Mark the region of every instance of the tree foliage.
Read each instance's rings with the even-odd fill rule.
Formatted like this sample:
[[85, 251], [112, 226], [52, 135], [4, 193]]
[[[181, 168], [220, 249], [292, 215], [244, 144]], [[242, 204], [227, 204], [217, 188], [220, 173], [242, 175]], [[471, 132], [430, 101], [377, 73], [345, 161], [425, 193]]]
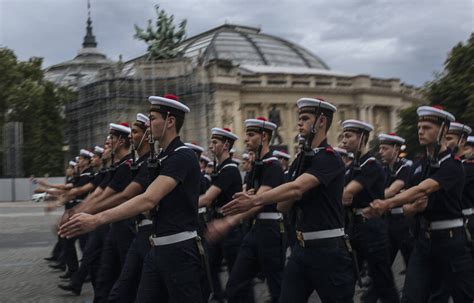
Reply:
[[157, 17], [155, 24], [156, 29], [153, 26], [153, 22], [149, 18], [147, 28], [143, 29], [136, 25], [135, 26], [135, 38], [143, 41], [148, 44], [148, 58], [157, 60], [162, 59], [170, 59], [175, 58], [179, 55], [178, 46], [184, 41], [186, 32], [186, 19], [181, 21], [177, 30], [174, 24], [174, 15], [167, 15], [165, 11], [161, 9], [161, 11], [158, 5], [155, 6]]
[[[430, 105], [441, 105], [446, 110], [455, 115], [457, 121], [474, 127], [474, 34], [472, 34], [466, 43], [460, 42], [451, 50], [444, 64], [444, 70], [440, 73], [435, 75], [435, 79], [425, 84], [424, 91], [426, 97]], [[407, 140], [407, 151], [411, 157], [422, 151], [421, 150], [418, 143], [417, 130], [417, 122], [416, 107], [411, 107], [401, 112], [401, 122], [396, 131]]]
[[23, 171], [26, 176], [32, 175], [41, 176], [46, 174], [53, 175], [63, 175], [64, 156], [62, 151], [63, 143], [63, 137], [64, 119], [62, 114], [64, 105], [75, 98], [75, 93], [67, 88], [58, 86], [45, 80], [42, 68], [42, 58], [32, 58], [27, 61], [19, 61], [13, 52], [6, 48], [0, 48], [0, 124], [3, 130], [4, 122], [15, 121], [23, 123], [23, 144], [22, 151]]

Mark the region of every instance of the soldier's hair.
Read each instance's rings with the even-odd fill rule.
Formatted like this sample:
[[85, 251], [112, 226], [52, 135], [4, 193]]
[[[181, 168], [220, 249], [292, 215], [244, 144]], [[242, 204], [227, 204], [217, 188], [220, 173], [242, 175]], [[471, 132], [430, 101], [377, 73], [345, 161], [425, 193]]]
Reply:
[[[171, 111], [168, 115], [168, 117], [169, 117], [173, 116], [175, 119], [176, 132], [179, 133], [181, 129], [184, 124], [184, 118], [173, 114]], [[161, 118], [166, 119], [167, 114], [163, 112], [159, 111], [156, 111], [163, 117]]]

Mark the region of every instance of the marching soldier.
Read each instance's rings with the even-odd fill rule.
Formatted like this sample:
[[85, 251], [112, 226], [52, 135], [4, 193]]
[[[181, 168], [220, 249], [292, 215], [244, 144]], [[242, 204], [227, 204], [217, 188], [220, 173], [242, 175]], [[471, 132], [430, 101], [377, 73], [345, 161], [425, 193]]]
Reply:
[[[85, 234], [81, 236], [67, 239], [63, 239], [63, 244], [62, 246], [64, 254], [65, 262], [69, 270], [63, 275], [59, 278], [65, 279], [69, 279], [78, 269], [79, 264], [78, 263], [77, 254], [75, 246], [75, 241], [79, 239], [81, 249], [84, 250], [85, 244], [87, 239]], [[91, 158], [93, 157], [93, 153], [85, 149], [81, 149], [80, 152], [77, 167], [79, 171], [79, 175], [78, 178], [74, 184], [74, 187], [80, 187], [86, 184], [92, 179], [93, 173], [92, 169], [90, 166]], [[83, 194], [82, 196], [79, 196], [74, 199], [69, 201], [66, 205], [66, 211], [80, 204], [87, 194]]]
[[336, 107], [329, 103], [319, 99], [304, 98], [297, 101], [299, 112], [298, 126], [300, 133], [305, 139], [302, 149], [290, 171], [291, 181], [264, 192], [260, 192], [253, 196], [244, 192], [236, 194], [236, 199], [224, 206], [223, 210], [226, 215], [231, 215], [245, 212], [252, 208], [278, 203], [278, 210], [287, 212], [292, 206], [297, 212], [296, 221], [298, 241], [293, 250], [284, 273], [280, 302], [306, 302], [314, 289], [323, 302], [352, 302], [354, 293], [355, 276], [352, 269], [351, 259], [344, 237], [342, 197], [344, 182], [344, 163], [327, 142], [326, 136], [331, 124]]
[[343, 200], [344, 205], [351, 205], [354, 213], [351, 240], [352, 245], [357, 254], [357, 262], [360, 268], [365, 260], [368, 266], [368, 274], [371, 279], [372, 284], [365, 298], [366, 302], [376, 302], [378, 297], [383, 302], [399, 302], [398, 292], [396, 288], [390, 262], [388, 236], [386, 225], [385, 221], [380, 218], [367, 219], [362, 216], [363, 209], [368, 206], [370, 202], [377, 198], [382, 199], [384, 195], [385, 183], [385, 176], [382, 165], [370, 152], [366, 152], [366, 146], [368, 142], [370, 132], [373, 130], [373, 126], [365, 122], [357, 120], [347, 120], [342, 123], [343, 131], [342, 146], [349, 152], [354, 153], [354, 159], [351, 164], [347, 184], [344, 189]]
[[396, 208], [408, 203], [414, 203], [409, 206], [419, 212], [417, 226], [418, 224], [415, 246], [408, 265], [402, 300], [404, 302], [426, 302], [436, 281], [441, 280], [451, 294], [455, 302], [471, 302], [474, 298], [474, 266], [471, 254], [466, 248], [467, 242], [462, 215], [461, 202], [465, 176], [460, 159], [451, 153], [446, 144], [445, 135], [454, 119], [453, 115], [439, 107], [423, 106], [416, 109], [419, 117], [418, 128], [418, 136], [420, 144], [426, 148], [426, 156], [419, 164], [415, 165], [414, 178], [419, 180], [419, 184], [408, 189], [386, 200], [376, 199], [363, 211], [366, 217], [378, 216], [390, 209]]
[[[285, 261], [286, 241], [283, 214], [277, 211], [276, 205], [268, 205], [263, 207], [253, 209], [233, 218], [226, 218], [225, 222], [229, 222], [233, 225], [237, 225], [244, 219], [253, 219], [250, 229], [244, 238], [234, 267], [230, 274], [226, 289], [228, 302], [239, 302], [246, 297], [245, 291], [249, 286], [254, 277], [261, 272], [266, 279], [270, 294], [271, 302], [278, 302], [280, 296], [283, 271]], [[273, 157], [269, 147], [269, 143], [277, 125], [261, 117], [254, 119], [248, 119], [244, 121], [246, 134], [245, 143], [248, 150], [255, 152], [256, 156], [245, 188], [260, 194], [284, 183], [284, 174], [277, 157]]]
[[[468, 155], [468, 149], [466, 149], [467, 139], [472, 130], [469, 126], [455, 122], [451, 122], [446, 135], [446, 145], [453, 153], [453, 154], [461, 159], [466, 176], [465, 181], [461, 203], [462, 213], [464, 217], [465, 221], [466, 232], [468, 236], [468, 241], [472, 250], [472, 228], [471, 223], [473, 216], [472, 207], [472, 203], [474, 196], [474, 192], [472, 187], [474, 175], [474, 167], [472, 161], [466, 158]], [[430, 303], [445, 303], [449, 302], [450, 292], [446, 284], [442, 284], [440, 288], [430, 298]]]
[[[379, 142], [379, 151], [386, 175], [385, 189], [384, 193], [385, 199], [392, 197], [404, 189], [408, 184], [410, 176], [411, 164], [408, 160], [399, 158], [401, 147], [406, 141], [392, 132], [388, 134], [381, 134], [378, 136]], [[390, 253], [391, 263], [392, 265], [399, 249], [407, 266], [410, 253], [413, 248], [413, 240], [410, 231], [411, 222], [403, 213], [403, 208], [399, 207], [390, 210], [387, 220], [390, 245]]]
[[285, 175], [286, 174], [288, 173], [289, 166], [289, 162], [291, 158], [291, 156], [287, 153], [283, 151], [280, 151], [277, 150], [273, 151], [273, 156], [277, 158], [278, 159]]
[[[78, 271], [71, 276], [70, 283], [66, 284], [59, 284], [58, 287], [66, 291], [69, 291], [76, 295], [80, 295], [84, 283], [88, 275], [90, 275], [92, 284], [94, 288], [96, 287], [98, 264], [102, 247], [102, 244], [106, 234], [105, 230], [99, 238], [97, 234], [100, 233], [96, 230], [88, 234], [86, 244], [83, 251], [80, 265]], [[94, 188], [93, 183], [102, 179], [104, 174], [99, 170], [104, 152], [104, 148], [95, 145], [94, 150], [94, 154], [91, 161], [91, 165], [95, 168], [96, 172], [91, 180], [86, 184], [81, 187], [77, 187], [71, 190], [68, 194], [68, 196], [76, 196], [84, 192], [91, 192]]]
[[94, 215], [82, 213], [75, 215], [70, 221], [63, 225], [60, 231], [63, 236], [71, 236], [91, 230], [100, 225], [133, 217], [146, 211], [152, 210], [153, 226], [154, 233], [150, 239], [152, 247], [145, 259], [137, 297], [137, 302], [201, 302], [200, 281], [203, 277], [201, 252], [202, 248], [197, 234], [198, 222], [197, 218], [200, 174], [199, 164], [194, 152], [185, 146], [180, 139], [178, 134], [184, 122], [185, 114], [189, 112], [189, 108], [177, 100], [177, 96], [167, 95], [163, 97], [151, 96], [149, 100], [151, 104], [150, 111], [150, 123], [151, 137], [159, 141], [162, 152], [155, 158], [147, 164], [150, 172], [156, 172], [158, 176], [152, 182], [145, 192], [113, 208]]
[[[214, 156], [213, 166], [213, 170], [211, 174], [211, 184], [208, 190], [204, 194], [199, 197], [199, 208], [206, 207], [212, 210], [212, 219], [219, 219], [223, 217], [221, 207], [231, 200], [233, 195], [242, 190], [242, 180], [237, 164], [233, 162], [229, 153], [238, 137], [227, 128], [213, 128], [211, 131], [211, 140], [209, 149]], [[220, 270], [223, 258], [225, 258], [229, 274], [231, 273], [240, 247], [243, 236], [241, 226], [237, 224], [228, 234], [228, 235], [219, 241], [209, 244], [209, 262], [211, 279], [214, 292], [214, 299], [223, 302], [224, 296], [219, 277]]]

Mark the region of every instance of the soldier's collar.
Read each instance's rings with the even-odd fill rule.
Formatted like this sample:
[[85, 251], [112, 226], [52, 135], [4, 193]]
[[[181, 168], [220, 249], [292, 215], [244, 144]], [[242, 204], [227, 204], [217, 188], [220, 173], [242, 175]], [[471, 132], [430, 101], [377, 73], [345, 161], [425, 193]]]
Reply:
[[176, 136], [169, 144], [164, 151], [161, 152], [159, 156], [162, 157], [170, 154], [177, 148], [184, 145], [184, 143], [180, 140], [180, 136]]

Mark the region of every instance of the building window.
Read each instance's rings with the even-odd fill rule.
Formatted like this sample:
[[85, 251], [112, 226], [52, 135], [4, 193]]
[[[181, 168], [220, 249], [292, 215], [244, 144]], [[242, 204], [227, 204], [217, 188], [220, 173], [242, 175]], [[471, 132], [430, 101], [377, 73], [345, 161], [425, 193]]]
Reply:
[[247, 110], [246, 119], [252, 119], [256, 117], [255, 112], [255, 110]]
[[339, 113], [340, 119], [341, 121], [345, 121], [346, 120], [345, 111], [341, 110]]

